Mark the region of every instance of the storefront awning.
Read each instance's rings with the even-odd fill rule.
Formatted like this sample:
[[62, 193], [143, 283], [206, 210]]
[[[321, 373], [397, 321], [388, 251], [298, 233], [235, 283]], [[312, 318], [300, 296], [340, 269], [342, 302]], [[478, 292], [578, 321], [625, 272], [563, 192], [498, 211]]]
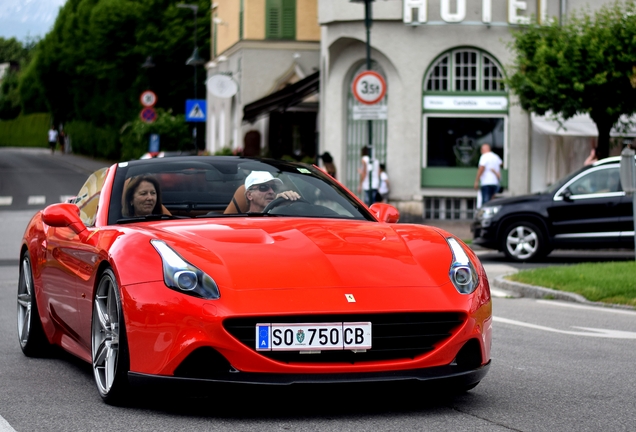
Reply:
[[[556, 121], [543, 116], [532, 114], [531, 116], [533, 128], [539, 133], [547, 135], [569, 136], [588, 137], [598, 137], [598, 130], [596, 125], [589, 115], [577, 115], [565, 121], [561, 125]], [[626, 133], [620, 133], [617, 129], [612, 129], [611, 136], [636, 136], [636, 117], [631, 117], [633, 127]]]
[[305, 98], [319, 91], [319, 72], [315, 72], [314, 74], [310, 75], [299, 81], [263, 98], [249, 104], [244, 107], [244, 115], [243, 120], [253, 122], [259, 116], [277, 110], [285, 110], [290, 107], [300, 104]]

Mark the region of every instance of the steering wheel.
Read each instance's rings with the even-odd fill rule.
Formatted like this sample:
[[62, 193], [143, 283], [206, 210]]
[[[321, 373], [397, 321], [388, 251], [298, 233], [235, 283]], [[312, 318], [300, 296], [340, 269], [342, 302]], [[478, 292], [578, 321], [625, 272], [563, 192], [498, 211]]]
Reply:
[[287, 205], [287, 206], [298, 203], [303, 203], [311, 205], [308, 201], [301, 197], [296, 200], [290, 200], [286, 198], [282, 197], [278, 197], [272, 201], [264, 208], [263, 213], [270, 213], [273, 209], [282, 205]]

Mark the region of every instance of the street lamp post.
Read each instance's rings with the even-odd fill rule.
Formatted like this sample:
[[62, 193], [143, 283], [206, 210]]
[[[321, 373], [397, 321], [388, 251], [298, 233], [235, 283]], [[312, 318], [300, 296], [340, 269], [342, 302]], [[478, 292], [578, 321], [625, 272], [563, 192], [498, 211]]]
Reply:
[[[204, 60], [199, 56], [197, 42], [197, 21], [198, 5], [192, 4], [180, 3], [176, 5], [179, 8], [189, 9], [193, 11], [194, 26], [193, 35], [194, 48], [191, 56], [186, 61], [186, 65], [193, 66], [194, 72], [194, 99], [197, 100], [197, 68], [204, 63]], [[197, 134], [197, 126], [196, 122], [193, 127], [193, 141], [195, 149], [198, 153]]]
[[[371, 63], [371, 56], [370, 31], [372, 24], [372, 2], [376, 0], [349, 0], [352, 2], [364, 3], [365, 9], [366, 46], [366, 69], [370, 71], [372, 66]], [[373, 157], [373, 120], [367, 120], [368, 135], [369, 165], [368, 173], [369, 191], [373, 190], [372, 185]], [[369, 197], [369, 206], [373, 204], [374, 197]]]

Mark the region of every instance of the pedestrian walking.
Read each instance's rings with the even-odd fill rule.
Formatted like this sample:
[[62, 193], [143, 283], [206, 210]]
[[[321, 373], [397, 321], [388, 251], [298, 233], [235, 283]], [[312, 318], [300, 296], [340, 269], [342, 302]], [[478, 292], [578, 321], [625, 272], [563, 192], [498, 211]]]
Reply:
[[[360, 182], [358, 186], [358, 193], [364, 192], [364, 202], [369, 206], [375, 202], [375, 198], [380, 184], [380, 174], [379, 161], [376, 159], [372, 159], [369, 157], [370, 151], [370, 147], [366, 146], [361, 149], [361, 167], [359, 170], [360, 178]], [[371, 177], [371, 182], [369, 181], [369, 177]]]
[[376, 202], [388, 203], [388, 199], [390, 190], [390, 184], [388, 175], [386, 171], [386, 165], [381, 163], [379, 166], [380, 170], [380, 183], [376, 197]]
[[51, 149], [51, 154], [54, 154], [55, 149], [58, 143], [58, 132], [52, 124], [48, 132], [48, 142]]
[[501, 171], [501, 167], [503, 163], [501, 159], [496, 153], [492, 152], [491, 148], [489, 144], [483, 144], [481, 147], [481, 156], [478, 165], [478, 170], [474, 184], [474, 188], [480, 190], [481, 194], [481, 204], [479, 207], [489, 201], [499, 190]]

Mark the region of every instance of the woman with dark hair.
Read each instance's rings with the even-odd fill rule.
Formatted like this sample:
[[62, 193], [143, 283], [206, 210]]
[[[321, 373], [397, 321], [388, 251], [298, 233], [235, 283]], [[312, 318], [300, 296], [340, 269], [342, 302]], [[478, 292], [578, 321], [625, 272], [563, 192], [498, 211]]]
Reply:
[[323, 160], [324, 167], [328, 174], [334, 178], [336, 178], [336, 168], [333, 162], [333, 158], [330, 154], [329, 152], [325, 152], [321, 155], [321, 159]]
[[127, 217], [144, 216], [152, 214], [162, 214], [161, 193], [159, 183], [154, 177], [147, 175], [142, 175], [127, 180], [125, 185], [122, 206], [122, 216]]

